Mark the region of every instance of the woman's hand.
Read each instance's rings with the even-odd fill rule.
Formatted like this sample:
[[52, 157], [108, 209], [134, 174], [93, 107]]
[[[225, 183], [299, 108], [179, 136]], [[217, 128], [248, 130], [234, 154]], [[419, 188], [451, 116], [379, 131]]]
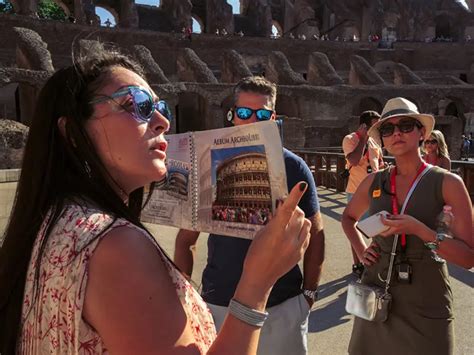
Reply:
[[245, 260], [242, 278], [251, 283], [260, 287], [266, 287], [270, 288], [278, 279], [292, 268], [303, 256], [309, 242], [311, 222], [304, 217], [304, 213], [298, 206], [299, 201], [306, 190], [307, 186], [306, 182], [300, 182], [291, 191], [287, 199], [279, 204], [277, 208], [276, 213], [268, 223], [255, 237], [249, 249]]
[[388, 230], [380, 234], [381, 236], [386, 237], [394, 235], [403, 233], [407, 234], [418, 235], [420, 228], [424, 226], [424, 224], [415, 218], [409, 215], [403, 214], [401, 215], [393, 215], [381, 216], [381, 220], [383, 224], [390, 227]]
[[378, 244], [374, 241], [364, 250], [364, 251], [361, 257], [360, 256], [360, 261], [366, 266], [370, 266], [378, 262], [378, 260], [380, 256], [379, 252], [380, 248]]

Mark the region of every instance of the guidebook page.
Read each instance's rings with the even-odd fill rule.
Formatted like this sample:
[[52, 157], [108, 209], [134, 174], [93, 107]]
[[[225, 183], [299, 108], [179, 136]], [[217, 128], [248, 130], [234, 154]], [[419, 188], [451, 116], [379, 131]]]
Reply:
[[208, 131], [196, 132], [196, 140], [208, 144], [196, 144], [196, 154], [198, 161], [198, 209], [197, 214], [199, 230], [231, 236], [251, 239], [269, 220], [274, 212], [276, 200], [283, 197], [287, 194], [286, 176], [281, 141], [277, 124], [273, 121], [268, 121]]
[[192, 181], [193, 176], [192, 165], [192, 149], [193, 145], [191, 133], [164, 136], [168, 142], [167, 157], [166, 165], [168, 170], [167, 177], [167, 181], [155, 189], [150, 200], [142, 212], [141, 220], [145, 222], [152, 223], [169, 225], [188, 229], [192, 229], [193, 202]]

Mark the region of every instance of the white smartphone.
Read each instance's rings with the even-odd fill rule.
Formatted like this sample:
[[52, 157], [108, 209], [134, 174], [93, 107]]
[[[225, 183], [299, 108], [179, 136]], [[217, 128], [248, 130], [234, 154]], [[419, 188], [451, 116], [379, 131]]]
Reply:
[[386, 211], [381, 211], [357, 223], [356, 228], [366, 236], [366, 237], [371, 238], [378, 235], [384, 232], [391, 228], [383, 224], [381, 220], [381, 216], [386, 217], [390, 213]]

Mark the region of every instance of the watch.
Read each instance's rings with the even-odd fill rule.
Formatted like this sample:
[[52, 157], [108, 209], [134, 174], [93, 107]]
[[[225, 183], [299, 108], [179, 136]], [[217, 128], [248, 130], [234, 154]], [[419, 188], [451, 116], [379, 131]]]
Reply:
[[316, 290], [303, 289], [303, 295], [309, 298], [314, 302], [317, 301], [318, 297], [318, 291]]

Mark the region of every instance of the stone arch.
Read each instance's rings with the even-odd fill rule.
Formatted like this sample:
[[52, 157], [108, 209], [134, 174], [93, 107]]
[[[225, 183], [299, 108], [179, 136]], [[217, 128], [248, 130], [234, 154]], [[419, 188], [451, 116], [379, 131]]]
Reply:
[[10, 83], [6, 85], [0, 87], [0, 119], [8, 119], [14, 121], [21, 121], [21, 116], [19, 96], [19, 83]]
[[[204, 33], [205, 29], [205, 25], [201, 18], [197, 15], [196, 14], [192, 14], [192, 18], [193, 22], [192, 31], [194, 33]], [[196, 23], [199, 27], [198, 30], [194, 28]]]
[[463, 103], [461, 99], [454, 97], [445, 97], [438, 102], [438, 113], [439, 115], [460, 117], [463, 115], [465, 108]]
[[[282, 37], [284, 32], [282, 27], [277, 20], [272, 20], [272, 33], [274, 28], [275, 28], [277, 33], [276, 34], [280, 37]], [[275, 34], [274, 32], [273, 34]]]
[[373, 97], [365, 97], [360, 99], [359, 103], [354, 106], [352, 112], [353, 116], [360, 116], [361, 113], [368, 110], [372, 110], [377, 112], [380, 113], [382, 112], [383, 106], [379, 100]]
[[205, 120], [209, 118], [209, 101], [203, 96], [196, 92], [188, 91], [183, 91], [178, 94], [178, 102], [175, 109], [176, 115], [175, 121], [176, 123], [176, 133], [182, 133], [192, 131], [202, 131], [212, 126]]
[[235, 6], [232, 4], [227, 0], [226, 3], [232, 6], [232, 13], [235, 15], [243, 14], [246, 9], [245, 4], [240, 0], [238, 2], [238, 6]]
[[[97, 6], [96, 5], [95, 10], [96, 15], [100, 17], [100, 25], [102, 26], [111, 27], [115, 27], [119, 22], [119, 17], [116, 11], [113, 9], [101, 6]], [[105, 14], [107, 17], [105, 19], [101, 17], [100, 16], [97, 10], [102, 9], [103, 10], [102, 14]], [[111, 25], [107, 26], [106, 20], [111, 20]]]
[[116, 25], [119, 25], [121, 20], [119, 3], [115, 1], [109, 0], [95, 0], [95, 7], [104, 9], [107, 11], [114, 17]]
[[435, 37], [438, 38], [442, 37], [447, 38], [455, 38], [453, 31], [454, 31], [453, 24], [452, 20], [449, 15], [445, 14], [441, 14], [436, 17], [434, 21], [435, 21]]
[[441, 116], [448, 116], [460, 118], [462, 131], [465, 129], [467, 120], [465, 114], [466, 109], [465, 105], [461, 99], [457, 97], [452, 97], [448, 96], [438, 101], [438, 114]]

